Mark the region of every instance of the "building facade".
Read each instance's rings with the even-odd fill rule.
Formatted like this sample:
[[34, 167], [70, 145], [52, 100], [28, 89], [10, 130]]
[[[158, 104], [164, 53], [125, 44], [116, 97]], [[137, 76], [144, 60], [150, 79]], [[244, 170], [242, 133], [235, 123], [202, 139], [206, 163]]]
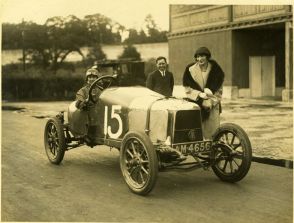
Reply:
[[170, 5], [170, 25], [168, 38], [169, 54], [169, 64], [170, 68], [174, 74], [176, 82], [182, 84], [182, 76], [186, 65], [194, 61], [193, 57], [196, 49], [201, 46], [205, 46], [209, 48], [212, 54], [212, 58], [218, 62], [225, 72], [224, 93], [224, 97], [231, 98], [235, 98], [239, 97], [250, 98], [271, 97], [285, 101], [293, 100], [293, 63], [292, 6], [288, 5]]

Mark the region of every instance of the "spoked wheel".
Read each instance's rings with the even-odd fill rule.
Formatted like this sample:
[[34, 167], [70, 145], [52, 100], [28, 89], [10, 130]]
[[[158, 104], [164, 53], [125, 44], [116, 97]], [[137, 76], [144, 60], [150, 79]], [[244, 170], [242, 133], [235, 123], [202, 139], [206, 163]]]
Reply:
[[214, 172], [221, 180], [229, 182], [235, 182], [239, 181], [245, 177], [249, 170], [251, 164], [252, 156], [252, 150], [250, 141], [245, 131], [239, 126], [235, 124], [230, 123], [226, 123], [221, 125], [216, 131], [213, 137], [213, 141], [217, 143], [214, 147], [213, 154], [214, 165], [211, 166]]
[[131, 191], [137, 194], [142, 195], [146, 195], [152, 190], [155, 185], [157, 177], [158, 171], [158, 162], [156, 152], [153, 147], [152, 143], [146, 134], [130, 132], [124, 137], [120, 151], [120, 165], [122, 173], [127, 184]]
[[57, 118], [53, 118], [48, 120], [45, 127], [44, 138], [45, 151], [50, 162], [54, 164], [60, 164], [60, 163], [63, 159], [66, 147], [65, 138], [62, 124], [61, 123]]

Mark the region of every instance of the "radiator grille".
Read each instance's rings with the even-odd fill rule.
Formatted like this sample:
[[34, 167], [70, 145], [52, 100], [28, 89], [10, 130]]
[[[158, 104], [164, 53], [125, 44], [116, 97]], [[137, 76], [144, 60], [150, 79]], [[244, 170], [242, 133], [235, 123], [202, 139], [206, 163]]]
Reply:
[[202, 130], [201, 125], [201, 117], [200, 110], [186, 110], [182, 111], [178, 111], [175, 116], [174, 135], [173, 139], [173, 143], [179, 143], [195, 141], [199, 141], [203, 140]]

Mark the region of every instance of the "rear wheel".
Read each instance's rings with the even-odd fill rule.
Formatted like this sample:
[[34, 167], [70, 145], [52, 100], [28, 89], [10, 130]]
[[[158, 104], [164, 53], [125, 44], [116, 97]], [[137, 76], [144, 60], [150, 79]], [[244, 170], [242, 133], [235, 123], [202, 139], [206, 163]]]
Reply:
[[44, 136], [44, 140], [45, 150], [48, 158], [51, 163], [56, 164], [60, 164], [63, 159], [66, 147], [65, 138], [64, 133], [63, 126], [60, 121], [56, 118], [53, 118], [48, 120], [45, 127]]
[[214, 172], [221, 180], [229, 182], [235, 182], [239, 181], [245, 177], [248, 172], [250, 168], [252, 157], [252, 150], [250, 141], [245, 131], [239, 126], [235, 124], [229, 123], [225, 123], [220, 126], [216, 131], [213, 137], [213, 141], [216, 143], [213, 150], [213, 163], [212, 168]]
[[127, 184], [131, 191], [137, 194], [142, 195], [146, 195], [152, 190], [155, 185], [157, 177], [158, 171], [158, 163], [157, 156], [152, 143], [146, 134], [139, 132], [130, 132], [124, 137], [120, 151], [120, 165], [122, 173]]

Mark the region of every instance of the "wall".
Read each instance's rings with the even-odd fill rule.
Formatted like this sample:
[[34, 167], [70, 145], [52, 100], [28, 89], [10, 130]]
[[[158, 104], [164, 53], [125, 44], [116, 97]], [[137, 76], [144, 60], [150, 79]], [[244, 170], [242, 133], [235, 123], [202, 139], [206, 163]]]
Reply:
[[225, 81], [224, 85], [232, 85], [232, 38], [231, 31], [219, 31], [221, 32], [208, 33], [204, 34], [187, 36], [179, 38], [170, 38], [168, 42], [169, 50], [169, 59], [170, 69], [173, 73], [175, 77], [175, 82], [178, 84], [182, 84], [182, 76], [184, 71], [187, 64], [194, 62], [194, 54], [197, 48], [203, 46], [208, 47], [212, 55], [212, 59], [216, 60], [222, 68], [225, 73]]
[[209, 26], [213, 26], [226, 24], [231, 21], [231, 6], [225, 5], [209, 5], [205, 6], [189, 5], [171, 5], [171, 20], [170, 27], [172, 32], [181, 32], [193, 29], [197, 29]]
[[210, 27], [219, 27], [229, 25], [235, 26], [238, 23], [243, 26], [248, 26], [247, 21], [262, 20], [259, 22], [263, 22], [269, 19], [271, 24], [275, 20], [281, 20], [280, 16], [287, 17], [292, 14], [292, 9], [291, 5], [182, 5], [178, 4], [176, 5], [170, 5], [170, 30], [172, 34], [176, 33], [183, 32], [200, 29], [204, 29]]

